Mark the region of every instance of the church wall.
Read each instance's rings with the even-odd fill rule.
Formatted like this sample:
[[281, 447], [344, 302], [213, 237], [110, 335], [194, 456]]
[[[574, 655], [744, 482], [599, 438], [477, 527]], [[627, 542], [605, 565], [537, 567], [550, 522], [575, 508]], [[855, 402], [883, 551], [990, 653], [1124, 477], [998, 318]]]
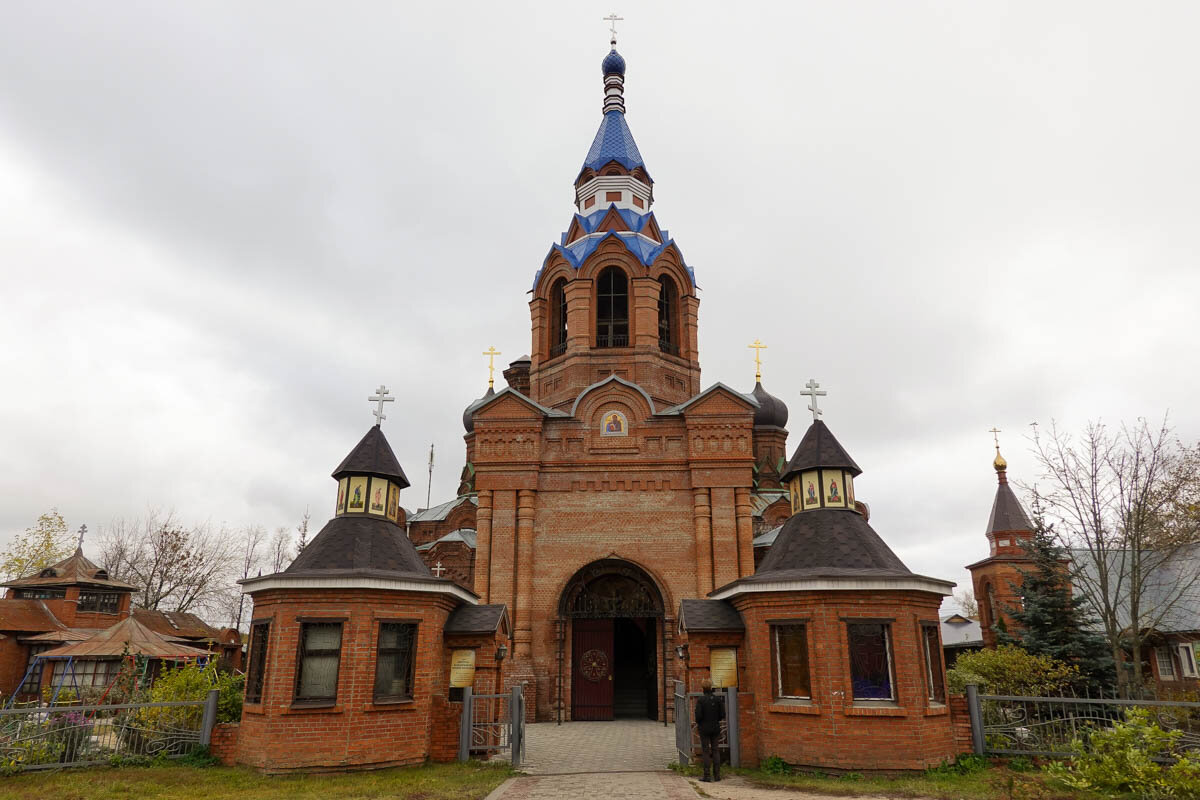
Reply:
[[[778, 756], [790, 764], [848, 770], [925, 769], [957, 756], [949, 706], [928, 701], [920, 634], [920, 622], [937, 622], [940, 596], [916, 592], [828, 592], [761, 593], [744, 595], [731, 601], [742, 615], [745, 625], [746, 691], [755, 694], [758, 757]], [[896, 702], [853, 703], [845, 622], [850, 618], [890, 620]], [[770, 664], [771, 656], [769, 620], [791, 620], [804, 619], [808, 627], [812, 702], [774, 700]]]
[[[245, 703], [238, 735], [238, 762], [270, 772], [379, 767], [423, 762], [431, 753], [431, 720], [436, 698], [445, 703], [447, 680], [442, 629], [455, 602], [445, 596], [370, 590], [272, 590], [254, 593], [251, 620], [272, 620], [262, 703]], [[343, 619], [343, 633], [336, 704], [327, 707], [293, 706], [301, 618]], [[382, 620], [416, 620], [419, 624], [413, 700], [396, 703], [374, 703], [373, 690], [377, 653], [378, 622]]]
[[22, 634], [13, 632], [0, 636], [0, 686], [6, 698], [10, 696], [18, 687], [28, 667], [29, 651], [29, 646], [18, 642], [16, 637]]

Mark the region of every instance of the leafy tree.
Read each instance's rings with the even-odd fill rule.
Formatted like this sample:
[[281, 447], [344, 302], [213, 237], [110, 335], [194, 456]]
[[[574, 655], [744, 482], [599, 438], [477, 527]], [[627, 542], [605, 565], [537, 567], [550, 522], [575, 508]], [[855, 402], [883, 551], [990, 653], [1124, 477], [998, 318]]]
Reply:
[[1079, 678], [1078, 668], [1045, 655], [1035, 655], [1013, 645], [1002, 645], [997, 648], [962, 654], [957, 658], [954, 668], [947, 672], [949, 688], [959, 693], [967, 683], [976, 683], [987, 692], [994, 694], [1039, 696], [1057, 693], [1073, 685]]
[[1096, 621], [1089, 612], [1090, 606], [1087, 597], [1074, 595], [1071, 588], [1066, 550], [1058, 545], [1051, 525], [1047, 526], [1041, 514], [1035, 509], [1033, 538], [1022, 545], [1033, 564], [1030, 570], [1019, 569], [1022, 580], [1020, 585], [1012, 584], [1013, 591], [1022, 601], [1020, 607], [1006, 609], [1015, 623], [1015, 632], [997, 631], [1000, 643], [1018, 645], [1028, 653], [1049, 657], [1077, 668], [1080, 674], [1080, 688], [1099, 689], [1110, 688], [1115, 680], [1114, 662], [1106, 641], [1091, 628]]
[[35, 524], [16, 536], [7, 549], [0, 553], [0, 571], [7, 581], [34, 574], [47, 567], [62, 560], [71, 554], [74, 541], [63, 517], [53, 508], [40, 516]]

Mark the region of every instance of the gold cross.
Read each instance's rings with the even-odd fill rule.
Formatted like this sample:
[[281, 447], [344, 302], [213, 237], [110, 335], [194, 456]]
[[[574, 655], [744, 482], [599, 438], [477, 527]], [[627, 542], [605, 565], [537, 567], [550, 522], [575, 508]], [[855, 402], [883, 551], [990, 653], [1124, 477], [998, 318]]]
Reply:
[[994, 427], [987, 432], [993, 433], [996, 451], [999, 453], [998, 435], [1001, 431]]
[[756, 338], [752, 344], [748, 345], [748, 347], [755, 350], [756, 378], [756, 382], [761, 382], [761, 361], [760, 357], [762, 349], [767, 349], [767, 345], [762, 344], [760, 340]]
[[502, 354], [498, 351], [493, 346], [489, 346], [489, 350], [482, 353], [484, 355], [489, 357], [489, 388], [494, 388], [494, 357]]

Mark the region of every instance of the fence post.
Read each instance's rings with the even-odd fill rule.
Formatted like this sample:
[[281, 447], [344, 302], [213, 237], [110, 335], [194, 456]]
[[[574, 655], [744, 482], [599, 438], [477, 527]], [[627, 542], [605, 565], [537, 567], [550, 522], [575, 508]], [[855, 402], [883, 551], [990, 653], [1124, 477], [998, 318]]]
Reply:
[[211, 744], [211, 734], [216, 722], [218, 699], [218, 690], [212, 689], [208, 693], [204, 704], [199, 743], [203, 746], [207, 746]]
[[523, 719], [524, 714], [522, 684], [512, 686], [509, 704], [509, 717], [510, 733], [509, 737], [510, 755], [510, 763], [514, 768], [520, 765], [521, 755]]
[[459, 746], [458, 761], [467, 762], [470, 757], [470, 749], [473, 719], [473, 708], [472, 687], [463, 687], [462, 710], [460, 716]]
[[736, 687], [726, 688], [726, 709], [727, 737], [729, 742], [730, 756], [730, 766], [735, 768], [740, 766], [740, 732], [738, 698], [738, 691]]
[[977, 684], [967, 684], [966, 689], [966, 694], [974, 753], [980, 756], [984, 755], [985, 746], [981, 704]]

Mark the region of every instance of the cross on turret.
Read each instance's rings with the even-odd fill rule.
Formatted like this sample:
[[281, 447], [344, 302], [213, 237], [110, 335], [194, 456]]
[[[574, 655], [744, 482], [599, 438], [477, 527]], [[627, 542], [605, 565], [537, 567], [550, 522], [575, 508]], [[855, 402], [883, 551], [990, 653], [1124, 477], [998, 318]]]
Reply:
[[384, 403], [390, 402], [394, 402], [395, 398], [389, 395], [387, 387], [381, 384], [376, 391], [375, 395], [368, 398], [369, 401], [378, 404], [378, 408], [372, 412], [377, 420], [376, 425], [379, 426], [386, 417], [383, 412]]
[[812, 378], [805, 384], [807, 390], [799, 393], [811, 397], [811, 404], [807, 407], [813, 414], [813, 420], [817, 422], [823, 411], [819, 408], [817, 398], [820, 396], [826, 396], [827, 392], [818, 388], [821, 385]]

